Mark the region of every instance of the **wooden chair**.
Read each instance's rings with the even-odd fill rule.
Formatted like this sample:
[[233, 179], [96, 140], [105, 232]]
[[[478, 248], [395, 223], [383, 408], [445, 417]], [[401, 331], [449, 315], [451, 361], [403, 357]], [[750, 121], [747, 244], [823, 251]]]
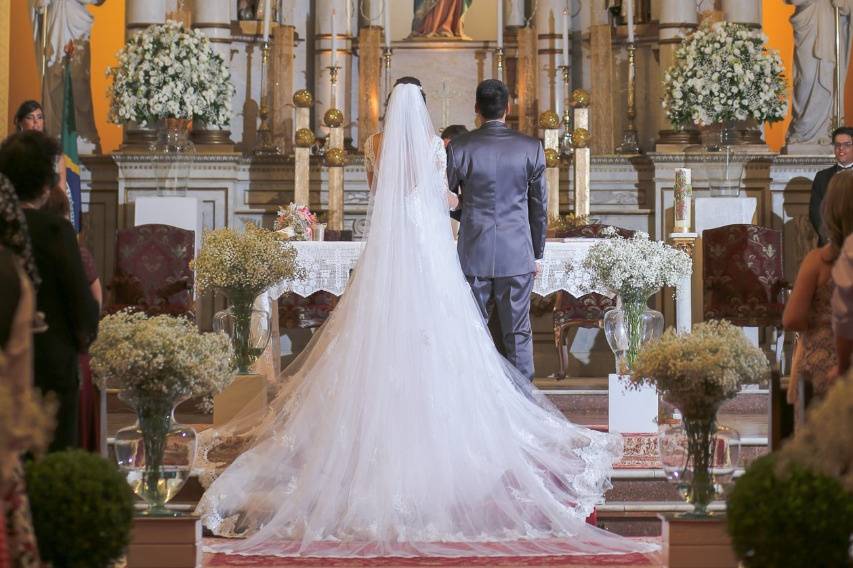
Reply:
[[[603, 316], [607, 311], [615, 306], [615, 300], [597, 293], [592, 293], [576, 298], [561, 290], [556, 296], [553, 312], [554, 338], [560, 364], [557, 378], [561, 379], [567, 377], [569, 348], [567, 339], [569, 331], [574, 328], [595, 328], [600, 327]], [[601, 224], [590, 224], [562, 231], [555, 235], [558, 238], [603, 238], [602, 231], [609, 226]], [[634, 236], [634, 231], [620, 228], [615, 228], [618, 235], [628, 238]]]
[[119, 230], [117, 234], [115, 271], [108, 287], [109, 299], [106, 311], [111, 313], [126, 308], [136, 309], [152, 315], [162, 314], [194, 316], [193, 290], [193, 273], [189, 266], [194, 250], [194, 232], [168, 225], [150, 224]]
[[771, 403], [769, 422], [769, 438], [772, 446], [793, 431], [793, 415], [780, 386], [780, 379], [784, 373], [784, 330], [782, 326], [782, 316], [789, 284], [784, 279], [781, 231], [751, 224], [734, 224], [704, 231], [702, 236], [703, 256], [703, 319], [725, 319], [738, 326], [748, 327], [771, 328], [774, 356], [771, 362], [772, 374], [770, 387]]

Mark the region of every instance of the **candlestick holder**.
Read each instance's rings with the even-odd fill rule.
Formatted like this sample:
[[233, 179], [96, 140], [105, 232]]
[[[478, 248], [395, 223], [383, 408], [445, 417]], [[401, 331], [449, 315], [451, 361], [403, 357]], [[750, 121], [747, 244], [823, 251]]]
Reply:
[[560, 151], [562, 155], [571, 157], [574, 149], [572, 121], [570, 106], [571, 106], [570, 77], [570, 67], [567, 65], [562, 65], [557, 68], [561, 71], [563, 81], [564, 95], [564, 109], [561, 121], [563, 126], [563, 133], [560, 140]]
[[265, 39], [262, 48], [261, 91], [259, 109], [259, 115], [260, 123], [257, 132], [256, 144], [252, 154], [256, 155], [281, 155], [281, 150], [274, 144], [270, 127], [269, 104], [269, 98], [267, 80], [269, 63], [270, 41]]
[[386, 107], [385, 111], [387, 112], [387, 106], [391, 89], [391, 64], [393, 51], [392, 48], [386, 46], [383, 49], [384, 75], [384, 98]]
[[500, 81], [504, 81], [504, 50], [501, 46], [495, 49], [495, 55], [497, 67], [497, 77]]
[[634, 42], [627, 43], [628, 65], [627, 106], [627, 124], [623, 131], [623, 136], [622, 143], [617, 150], [620, 154], [640, 154], [638, 135], [635, 124], [636, 112], [636, 60], [635, 58], [636, 46]]

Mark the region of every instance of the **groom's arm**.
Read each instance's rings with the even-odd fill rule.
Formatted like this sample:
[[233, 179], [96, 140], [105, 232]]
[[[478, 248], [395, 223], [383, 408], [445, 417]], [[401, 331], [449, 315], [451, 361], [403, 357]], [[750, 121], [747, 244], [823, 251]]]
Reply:
[[541, 144], [537, 143], [536, 157], [530, 170], [528, 185], [528, 206], [534, 257], [537, 261], [543, 257], [546, 239], [547, 225], [547, 194], [546, 181], [544, 176], [545, 166], [544, 150]]
[[461, 221], [462, 208], [462, 202], [459, 189], [460, 183], [455, 161], [452, 141], [447, 147], [447, 178], [449, 191], [460, 197], [458, 205], [456, 209], [450, 211], [450, 217], [458, 221]]

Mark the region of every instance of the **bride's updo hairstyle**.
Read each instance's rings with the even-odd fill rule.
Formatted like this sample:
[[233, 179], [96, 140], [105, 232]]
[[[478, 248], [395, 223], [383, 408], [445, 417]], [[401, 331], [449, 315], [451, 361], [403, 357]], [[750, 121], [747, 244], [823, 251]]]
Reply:
[[[416, 85], [420, 90], [425, 103], [426, 103], [426, 97], [423, 91], [421, 81], [415, 77], [409, 76], [399, 77], [395, 82], [394, 87], [398, 85], [405, 84], [409, 84]], [[390, 98], [391, 92], [386, 99], [386, 109]], [[393, 93], [393, 87], [392, 90]]]

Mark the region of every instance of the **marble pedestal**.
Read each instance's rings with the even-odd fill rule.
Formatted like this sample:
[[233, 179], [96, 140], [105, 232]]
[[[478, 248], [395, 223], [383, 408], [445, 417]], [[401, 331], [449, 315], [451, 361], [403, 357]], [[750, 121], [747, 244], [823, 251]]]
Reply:
[[608, 377], [608, 421], [609, 431], [624, 434], [656, 433], [658, 429], [657, 425], [658, 409], [658, 395], [654, 387], [644, 386], [638, 389], [629, 388], [630, 382], [629, 377], [611, 373]]

